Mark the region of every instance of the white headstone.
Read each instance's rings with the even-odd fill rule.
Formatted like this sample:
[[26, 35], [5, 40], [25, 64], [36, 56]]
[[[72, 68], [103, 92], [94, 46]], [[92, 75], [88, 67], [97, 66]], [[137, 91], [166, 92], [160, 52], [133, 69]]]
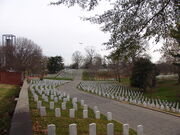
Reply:
[[62, 96], [59, 96], [59, 100], [62, 100]]
[[123, 124], [123, 135], [129, 135], [129, 124]]
[[69, 127], [69, 135], [77, 135], [77, 125], [75, 124], [70, 124]]
[[64, 101], [61, 106], [62, 108], [62, 110], [66, 110], [66, 103]]
[[36, 101], [37, 103], [38, 99], [38, 95], [35, 95], [34, 97], [34, 101]]
[[67, 101], [70, 101], [70, 95], [68, 93], [67, 97]]
[[48, 124], [48, 135], [56, 135], [56, 126], [54, 124], [50, 124], [49, 126]]
[[89, 125], [89, 135], [96, 135], [96, 123], [92, 123], [90, 124]]
[[83, 118], [88, 118], [88, 110], [83, 110]]
[[100, 111], [96, 111], [95, 113], [95, 117], [96, 119], [100, 119]]
[[55, 117], [60, 117], [61, 115], [60, 108], [56, 108], [55, 111]]
[[98, 107], [96, 106], [94, 106], [94, 114], [97, 110], [98, 112]]
[[40, 108], [40, 116], [46, 116], [46, 107], [42, 106]]
[[154, 101], [151, 105], [153, 107], [155, 107]]
[[51, 100], [54, 100], [54, 95], [52, 95], [50, 96]]
[[159, 104], [157, 102], [156, 107], [157, 108], [159, 109]]
[[139, 99], [138, 102], [139, 106], [141, 103], [141, 101]]
[[143, 126], [142, 125], [138, 125], [137, 128], [137, 135], [143, 135]]
[[50, 103], [50, 109], [53, 110], [54, 108], [54, 102], [52, 100]]
[[171, 107], [171, 111], [174, 112], [175, 112], [175, 108], [173, 107]]
[[112, 113], [111, 112], [107, 112], [107, 120], [110, 121], [112, 120]]
[[76, 111], [78, 108], [77, 107], [77, 103], [73, 103], [73, 107]]
[[48, 96], [45, 96], [45, 102], [49, 102]]
[[37, 104], [37, 109], [41, 109], [40, 108], [42, 104], [42, 101], [38, 101]]
[[84, 104], [84, 108], [83, 106], [84, 110], [88, 110], [88, 105]]
[[174, 111], [178, 113], [179, 111], [179, 103], [177, 103], [176, 107], [176, 111]]
[[73, 103], [77, 103], [77, 97], [74, 97], [72, 101]]
[[84, 106], [84, 100], [81, 100], [81, 106]]
[[164, 110], [164, 106], [162, 104], [160, 107], [161, 110]]
[[170, 111], [170, 110], [169, 106], [166, 106], [166, 111]]
[[54, 97], [54, 102], [57, 103], [58, 102], [58, 98], [56, 97]]
[[146, 108], [147, 106], [147, 105], [145, 101], [144, 100], [143, 104]]
[[107, 126], [107, 135], [114, 135], [114, 124], [112, 123], [108, 123]]
[[63, 102], [67, 102], [67, 98], [63, 98]]
[[71, 118], [75, 118], [75, 109], [69, 109], [69, 117]]

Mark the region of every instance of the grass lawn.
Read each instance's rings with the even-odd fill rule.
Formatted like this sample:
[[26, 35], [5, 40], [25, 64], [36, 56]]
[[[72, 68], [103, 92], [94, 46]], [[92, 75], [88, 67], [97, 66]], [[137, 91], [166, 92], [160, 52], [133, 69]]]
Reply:
[[121, 78], [121, 80], [120, 84], [126, 86], [130, 86], [130, 79], [128, 78]]
[[93, 81], [114, 81], [115, 80], [109, 72], [104, 72], [106, 71], [102, 72], [103, 71], [99, 72], [101, 71], [97, 72], [87, 71], [89, 70], [85, 71], [83, 71], [82, 76], [82, 80]]
[[52, 77], [44, 77], [44, 79], [57, 80], [74, 80], [71, 78], [64, 78]]
[[[157, 84], [155, 88], [150, 89], [150, 91], [146, 93], [144, 93], [144, 97], [145, 96], [153, 98], [158, 98], [164, 100], [180, 102], [180, 84], [177, 84], [177, 78], [170, 78], [168, 79], [157, 79]], [[121, 80], [122, 82], [120, 84], [128, 86], [130, 86], [130, 82], [129, 78], [122, 78]]]
[[[56, 126], [56, 134], [59, 135], [68, 135], [69, 133], [69, 124], [76, 123], [77, 125], [78, 135], [88, 135], [89, 129], [89, 124], [92, 123], [96, 123], [97, 129], [97, 135], [106, 135], [106, 129], [107, 123], [111, 122], [114, 123], [115, 131], [115, 135], [122, 135], [122, 124], [119, 123], [115, 121], [107, 121], [105, 116], [101, 114], [101, 119], [97, 120], [96, 120], [92, 109], [88, 109], [88, 112], [89, 118], [85, 119], [82, 118], [83, 114], [82, 115], [83, 109], [78, 102], [78, 110], [76, 111], [75, 118], [69, 118], [69, 111], [67, 111], [73, 107], [71, 101], [67, 102], [67, 109], [65, 110], [61, 110], [61, 117], [57, 118], [54, 115], [54, 109], [53, 111], [48, 109], [46, 109], [47, 113], [47, 116], [45, 117], [40, 117], [39, 110], [37, 110], [36, 106], [36, 102], [33, 101], [32, 93], [31, 95], [29, 91], [30, 106], [33, 125], [33, 134], [36, 135], [43, 135], [47, 133], [47, 125], [50, 124], [55, 124]], [[59, 103], [55, 103], [55, 108], [61, 108], [61, 106], [60, 101]], [[47, 107], [45, 108], [49, 108], [49, 103], [43, 102], [42, 105], [45, 106]], [[135, 131], [131, 130], [130, 131], [130, 135], [136, 135]]]
[[95, 80], [94, 77], [93, 77], [89, 74], [91, 73], [87, 71], [83, 71], [82, 76], [82, 80]]
[[3, 84], [0, 84], [0, 134], [2, 135], [6, 135], [8, 134], [11, 122], [11, 121], [13, 114], [16, 103], [14, 100], [16, 96], [17, 97], [18, 97], [20, 89], [20, 87], [19, 86]]
[[145, 93], [144, 95], [148, 97], [159, 98], [164, 100], [173, 101], [180, 102], [180, 84], [177, 84], [177, 80], [157, 80], [157, 86], [151, 90], [152, 92]]
[[[170, 77], [168, 78], [164, 78], [166, 79], [160, 78], [162, 79], [157, 79], [157, 84], [155, 88], [151, 88], [149, 91], [149, 92], [144, 93], [144, 97], [145, 96], [153, 98], [158, 98], [164, 100], [179, 102], [180, 102], [180, 84], [177, 84], [177, 77], [175, 78]], [[121, 78], [121, 80], [120, 84], [126, 86], [127, 86], [133, 89], [134, 88], [130, 86], [130, 79], [128, 78]], [[94, 80], [92, 79], [91, 79], [89, 74], [87, 73], [89, 72], [83, 72], [83, 80]]]

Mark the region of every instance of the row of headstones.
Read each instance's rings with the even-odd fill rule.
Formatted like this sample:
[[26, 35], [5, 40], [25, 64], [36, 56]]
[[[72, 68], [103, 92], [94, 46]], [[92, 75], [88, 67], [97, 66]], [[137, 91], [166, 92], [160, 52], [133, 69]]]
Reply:
[[[42, 101], [38, 101], [37, 104], [37, 109], [40, 109], [40, 116], [46, 116], [46, 107], [44, 106], [40, 106], [42, 105]], [[69, 109], [69, 117], [71, 118], [75, 118], [75, 112], [77, 109], [77, 103], [75, 107], [74, 104], [72, 109]], [[88, 107], [85, 103], [83, 106], [84, 106], [83, 109], [83, 118], [88, 118]], [[99, 111], [97, 106], [94, 106], [94, 111], [95, 117], [96, 119], [100, 119], [100, 111]], [[55, 108], [55, 117], [61, 117], [61, 108]], [[107, 120], [110, 121], [112, 120], [112, 114], [111, 112], [107, 112]], [[50, 102], [50, 110], [54, 110], [54, 102]], [[62, 104], [62, 110], [66, 110], [66, 108], [65, 104]], [[83, 101], [85, 100], [80, 100]]]
[[[39, 102], [38, 97], [32, 89], [31, 93], [32, 92], [34, 96], [34, 101], [38, 102], [37, 103], [37, 109], [40, 109], [40, 115], [42, 116], [46, 116], [46, 107], [42, 106], [42, 101], [40, 101]], [[76, 97], [72, 99], [73, 108], [71, 109], [69, 109], [69, 114], [70, 118], [74, 118], [75, 116], [75, 110], [77, 110], [77, 99]], [[81, 105], [82, 106], [84, 107], [83, 114], [83, 118], [88, 118], [88, 107], [85, 103], [84, 105], [84, 100], [82, 100], [80, 101]], [[66, 110], [66, 102], [69, 101], [70, 101], [70, 97], [68, 96], [65, 98], [63, 98], [63, 101], [61, 105], [62, 110]], [[97, 106], [94, 106], [94, 110], [95, 116], [96, 119], [100, 119], [100, 111], [99, 111]], [[59, 108], [55, 108], [55, 115], [56, 117], [60, 117], [61, 115], [61, 109]], [[54, 110], [54, 103], [52, 100], [49, 105], [49, 109], [52, 110]], [[112, 114], [111, 112], [107, 112], [107, 118], [108, 120], [112, 120]], [[57, 98], [52, 95], [51, 94], [51, 99], [55, 98], [54, 99], [54, 101], [58, 103]], [[61, 99], [59, 100], [62, 100], [62, 96]]]
[[[40, 115], [42, 116], [46, 116], [46, 107], [42, 106], [42, 101], [40, 101], [38, 100], [38, 96], [36, 95], [35, 94], [34, 99], [37, 103], [37, 109], [40, 109]], [[71, 109], [69, 109], [69, 116], [70, 118], [74, 118], [75, 116], [75, 110], [77, 110], [77, 99], [76, 97], [72, 99], [73, 108]], [[88, 105], [84, 104], [84, 100], [81, 100], [80, 102], [84, 109], [83, 112], [83, 118], [88, 118]], [[65, 98], [63, 98], [63, 102], [62, 102], [61, 106], [62, 110], [66, 110], [66, 102], [69, 101], [70, 101], [70, 97], [68, 96]], [[97, 106], [94, 106], [94, 110], [95, 116], [96, 119], [100, 119], [100, 112]], [[55, 108], [55, 115], [56, 117], [60, 117], [61, 115], [61, 109], [59, 108]], [[108, 121], [112, 120], [112, 114], [111, 112], [107, 112], [107, 120], [110, 120]], [[49, 109], [54, 110], [54, 103], [52, 100], [49, 105]], [[55, 98], [54, 99], [54, 101], [57, 102], [57, 98], [52, 95], [51, 94], [51, 99]], [[34, 90], [32, 93], [34, 94]], [[61, 101], [62, 99], [62, 98], [60, 99]], [[63, 95], [65, 95], [64, 93]]]
[[[73, 123], [74, 124], [70, 124], [69, 127], [69, 135], [77, 135], [77, 124]], [[89, 135], [95, 135], [97, 134], [96, 127], [96, 123], [92, 123], [90, 124], [89, 125]], [[48, 124], [48, 135], [56, 135], [56, 126], [54, 124], [50, 124], [49, 126]], [[108, 123], [107, 126], [107, 135], [114, 135], [114, 124], [112, 123]], [[123, 135], [129, 135], [129, 124], [123, 124]], [[137, 135], [143, 135], [143, 127], [142, 125], [138, 125], [137, 128]]]
[[[55, 83], [52, 81], [48, 80], [45, 80], [41, 81], [36, 81], [35, 83], [31, 83], [30, 86], [31, 90], [33, 86], [34, 87], [35, 87], [36, 90], [51, 90], [56, 89], [56, 87], [62, 84], [69, 82], [70, 81], [65, 81], [59, 80], [59, 81]], [[53, 80], [56, 81], [58, 80]], [[50, 83], [47, 83], [48, 82]]]
[[102, 92], [100, 91], [106, 92], [106, 94], [112, 94], [116, 95], [117, 94], [123, 96], [138, 96], [143, 95], [143, 93], [139, 91], [135, 91], [128, 88], [124, 86], [121, 86], [117, 84], [108, 84], [109, 82], [104, 83], [96, 81], [92, 82], [86, 81], [84, 81], [80, 83], [80, 85], [83, 89], [83, 87], [96, 93], [97, 94]]
[[[180, 103], [174, 103], [176, 102], [172, 103], [172, 102], [170, 103], [166, 101], [167, 102], [163, 101], [159, 100], [161, 99], [156, 100], [158, 99], [154, 100], [155, 99], [149, 99], [146, 97], [138, 96], [140, 97], [130, 97], [116, 96], [115, 98], [114, 94], [108, 94], [103, 92], [103, 89], [100, 94], [99, 92], [98, 95], [103, 96], [108, 98], [117, 99], [117, 100], [129, 102], [135, 104], [142, 105], [146, 107], [151, 107], [159, 109], [166, 111], [177, 112], [175, 113], [180, 113], [179, 104]], [[88, 89], [89, 91], [89, 88], [86, 88], [82, 87], [81, 83], [82, 84], [81, 82], [79, 86], [82, 88], [82, 89], [86, 91]], [[98, 92], [92, 91], [90, 92], [96, 93]], [[87, 87], [87, 84], [86, 85]]]
[[[167, 104], [169, 103], [162, 103], [161, 101], [159, 102], [156, 100], [152, 100], [151, 102], [143, 98], [144, 99], [139, 99], [141, 100], [134, 98], [136, 99], [134, 99], [130, 97], [125, 97], [127, 98], [123, 97], [116, 97], [117, 100], [129, 102], [135, 104], [142, 105], [146, 107], [151, 107], [159, 109], [166, 111], [177, 112], [175, 113], [180, 113], [179, 104], [180, 103], [169, 104], [171, 103]], [[110, 97], [109, 95], [107, 96], [102, 95], [105, 97], [115, 99], [115, 97], [113, 96]], [[171, 107], [167, 106], [170, 104]]]
[[[40, 89], [37, 87], [36, 86], [33, 90], [33, 86], [31, 86], [30, 89], [34, 97], [35, 101], [39, 100], [38, 99], [38, 94], [37, 96], [36, 92], [40, 95], [41, 95], [43, 100], [47, 102], [48, 102], [49, 98], [49, 95], [52, 101], [53, 99], [56, 103], [58, 100], [58, 98], [61, 99], [64, 95], [65, 97], [65, 93], [62, 93], [58, 91], [55, 89], [50, 89], [52, 90], [46, 89], [40, 88]], [[58, 97], [56, 96], [60, 96]], [[68, 99], [68, 96], [67, 97]]]
[[[175, 112], [178, 112], [176, 113], [180, 112], [180, 110], [178, 106], [179, 106], [177, 102], [177, 106], [175, 103], [173, 104], [171, 103], [172, 106], [170, 107], [166, 104], [168, 103], [164, 103], [159, 100], [160, 101], [156, 100], [152, 100], [151, 104], [149, 99], [149, 101], [148, 102], [147, 98], [143, 98], [140, 100], [130, 98], [126, 97], [128, 98], [120, 97], [119, 98], [117, 97], [115, 98], [121, 101], [126, 101], [131, 103], [136, 104], [142, 105], [146, 107], [152, 107], [157, 108], [163, 110]], [[43, 99], [47, 102], [48, 102], [48, 98], [44, 96], [43, 95]], [[114, 96], [110, 97], [113, 99], [114, 99]], [[55, 97], [55, 102], [57, 102], [57, 100]], [[40, 94], [40, 90], [36, 90], [39, 92]], [[176, 109], [175, 106], [175, 104], [176, 105]], [[110, 98], [109, 96], [108, 98]], [[42, 87], [41, 88], [42, 90]]]
[[34, 84], [45, 85], [51, 85], [49, 84], [53, 85], [57, 85], [55, 86], [60, 85], [71, 81], [67, 80], [50, 80], [46, 79], [42, 80], [34, 79], [36, 80], [32, 80], [31, 79], [30, 84]]
[[[118, 94], [117, 93], [115, 94], [105, 92], [98, 91], [100, 92], [95, 91], [96, 94], [97, 92], [99, 95], [103, 95], [105, 97], [115, 99], [115, 98], [118, 99], [120, 97], [124, 98], [120, 100], [124, 100], [123, 99], [128, 101], [130, 99], [141, 99], [142, 103], [145, 101], [148, 101], [148, 99], [144, 97], [140, 96], [133, 97], [132, 95], [131, 97], [129, 96], [133, 94], [126, 94], [128, 93], [126, 90], [125, 95], [129, 95], [127, 96], [122, 96], [121, 94], [121, 96]], [[83, 88], [85, 90], [89, 89], [90, 90], [88, 87], [87, 89], [80, 85], [82, 84], [81, 82], [79, 86], [81, 86], [81, 88]], [[132, 91], [128, 92], [131, 93], [131, 92]], [[93, 92], [94, 94], [94, 91], [92, 91]], [[160, 100], [159, 103], [161, 102]], [[104, 91], [104, 87], [103, 90]]]
[[[70, 118], [74, 118], [75, 116], [75, 110], [77, 110], [77, 98], [73, 98], [72, 100], [73, 104], [73, 109], [69, 109], [69, 116]], [[35, 98], [35, 101], [37, 101], [37, 108], [40, 109], [40, 115], [42, 116], [46, 116], [46, 107], [42, 106], [40, 105], [42, 105], [42, 101], [38, 101], [38, 98]], [[88, 107], [85, 103], [84, 105], [84, 100], [80, 100], [82, 101], [80, 102], [82, 106], [84, 106], [83, 114], [83, 118], [88, 118]], [[95, 116], [96, 119], [100, 119], [100, 111], [99, 111], [97, 106], [94, 106], [94, 110]], [[67, 109], [66, 108], [66, 102], [69, 101], [69, 98], [65, 97], [67, 98], [63, 98], [62, 109], [63, 110]], [[61, 115], [60, 108], [56, 108], [55, 111], [55, 117], [60, 117]], [[107, 112], [107, 120], [110, 120], [108, 121], [112, 120], [112, 114], [111, 112]], [[50, 107], [49, 107], [52, 111], [54, 108], [54, 103], [52, 100], [50, 103]], [[113, 127], [111, 126], [107, 126], [112, 130], [109, 130], [109, 133], [112, 133], [108, 135], [111, 135], [113, 133], [113, 129], [109, 127]], [[55, 97], [51, 95], [51, 99], [52, 99]], [[114, 124], [112, 123], [108, 124], [110, 125]], [[129, 130], [128, 132], [126, 131], [125, 133], [129, 133]], [[92, 132], [96, 133], [96, 131], [91, 132], [94, 133]], [[62, 95], [65, 96], [65, 94]], [[75, 132], [70, 132], [73, 133], [74, 133]], [[49, 134], [49, 129], [48, 132]], [[71, 134], [73, 135], [75, 134]], [[50, 131], [51, 133], [51, 130]]]
[[151, 101], [142, 100], [132, 99], [120, 97], [119, 100], [122, 101], [130, 102], [131, 103], [145, 106], [146, 107], [150, 107], [160, 109], [165, 111], [169, 111], [173, 112], [180, 113], [179, 104], [180, 103], [174, 103], [170, 108], [167, 104], [163, 103], [159, 102], [159, 104], [157, 100], [153, 100], [150, 102]]
[[[121, 96], [121, 97], [125, 97], [138, 98], [138, 99], [142, 98], [142, 94], [144, 94], [136, 91], [129, 90], [124, 88], [123, 90], [115, 90], [115, 88], [118, 89], [120, 88], [117, 88], [119, 87], [121, 87], [116, 84], [118, 87], [114, 87], [114, 86], [113, 84], [111, 89], [111, 87], [108, 87], [108, 89], [104, 88], [103, 85], [99, 85], [103, 88], [99, 89], [99, 88], [96, 84], [99, 82], [94, 82], [94, 86], [92, 86], [93, 82], [91, 85], [91, 83], [88, 85], [83, 85], [86, 83], [88, 84], [88, 82], [82, 82], [79, 85], [79, 87], [86, 91], [98, 94], [98, 95], [103, 96], [109, 98], [117, 98]], [[117, 91], [115, 94], [114, 91]]]
[[57, 76], [60, 77], [65, 78], [63, 77], [68, 78], [74, 78], [74, 75], [76, 70], [70, 69], [66, 70], [68, 69], [64, 70], [62, 70], [60, 74]]

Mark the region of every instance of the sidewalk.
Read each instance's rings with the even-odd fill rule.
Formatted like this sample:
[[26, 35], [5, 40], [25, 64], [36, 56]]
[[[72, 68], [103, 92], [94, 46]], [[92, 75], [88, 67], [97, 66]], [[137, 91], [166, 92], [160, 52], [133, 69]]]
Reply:
[[11, 122], [10, 135], [32, 135], [32, 124], [30, 116], [29, 107], [28, 90], [28, 84], [26, 80], [25, 80], [22, 87], [20, 92], [18, 101], [14, 112], [12, 121]]

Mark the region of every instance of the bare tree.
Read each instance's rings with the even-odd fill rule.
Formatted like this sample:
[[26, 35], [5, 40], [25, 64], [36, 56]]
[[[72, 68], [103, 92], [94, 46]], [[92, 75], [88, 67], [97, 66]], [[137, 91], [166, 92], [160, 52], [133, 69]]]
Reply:
[[89, 47], [85, 48], [86, 54], [86, 56], [84, 60], [84, 64], [85, 68], [91, 68], [93, 64], [93, 60], [96, 53], [95, 49], [93, 48], [95, 47], [90, 46], [92, 47]]
[[17, 38], [17, 42], [15, 48], [15, 53], [16, 61], [15, 68], [18, 70], [23, 71], [27, 70], [25, 71], [30, 71], [37, 72], [41, 70], [42, 54], [42, 49], [36, 44], [32, 41], [26, 38]]
[[0, 56], [1, 68], [9, 70], [22, 71], [27, 71], [37, 73], [43, 72], [42, 69], [42, 65], [45, 66], [42, 63], [43, 56], [42, 53], [42, 49], [36, 44], [32, 41], [26, 38], [17, 38], [16, 43], [17, 44], [7, 44], [3, 46], [0, 47]]
[[162, 56], [166, 63], [173, 64], [178, 68], [174, 68], [176, 73], [178, 74], [178, 82], [180, 85], [180, 57], [174, 57], [177, 56], [175, 55], [180, 56], [180, 47], [178, 42], [172, 38], [168, 38], [164, 44], [164, 45], [161, 50], [161, 53], [164, 55]]
[[[133, 50], [138, 51], [146, 49], [145, 45], [138, 42], [141, 40], [145, 40], [154, 39], [158, 42], [161, 38], [165, 39], [170, 34], [171, 28], [180, 23], [180, 15], [179, 0], [107, 0], [113, 7], [98, 15], [97, 14], [93, 17], [86, 18], [84, 19], [96, 24], [100, 24], [102, 26], [101, 29], [102, 31], [110, 33], [110, 40], [104, 45], [107, 45], [107, 48], [116, 50], [112, 53], [118, 57], [125, 58], [131, 56], [129, 55], [134, 55]], [[92, 10], [100, 4], [100, 5], [105, 1], [99, 0], [57, 0], [57, 2], [53, 2], [50, 4], [59, 5], [63, 4], [69, 7], [73, 6], [78, 5], [83, 9]], [[173, 34], [174, 38], [178, 39], [178, 42], [180, 42], [179, 36]], [[177, 56], [180, 57], [180, 55]]]
[[100, 54], [96, 54], [94, 57], [93, 64], [94, 68], [97, 70], [101, 68], [102, 68], [102, 58]]
[[74, 67], [75, 68], [79, 69], [78, 68], [80, 67], [83, 57], [80, 51], [75, 51], [72, 55], [72, 59]]
[[177, 67], [176, 66], [172, 64], [167, 61], [162, 61], [162, 58], [160, 62], [159, 60], [158, 63], [156, 65], [158, 70], [160, 74], [172, 74], [177, 73]]

